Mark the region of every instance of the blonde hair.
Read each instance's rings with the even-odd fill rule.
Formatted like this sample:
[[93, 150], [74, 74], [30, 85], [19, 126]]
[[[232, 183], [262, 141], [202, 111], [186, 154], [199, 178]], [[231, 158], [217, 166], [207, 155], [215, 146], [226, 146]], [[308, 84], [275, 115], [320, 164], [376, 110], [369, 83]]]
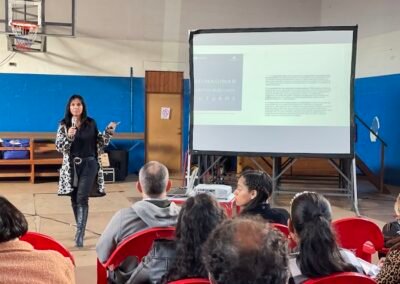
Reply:
[[394, 208], [397, 218], [400, 218], [400, 194], [399, 194], [394, 205]]

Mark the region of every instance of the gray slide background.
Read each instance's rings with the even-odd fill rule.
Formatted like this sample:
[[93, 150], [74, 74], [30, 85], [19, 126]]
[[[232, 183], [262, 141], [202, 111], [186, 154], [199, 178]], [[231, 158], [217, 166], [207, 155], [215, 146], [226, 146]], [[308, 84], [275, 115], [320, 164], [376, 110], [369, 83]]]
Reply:
[[260, 153], [285, 153], [334, 154], [350, 154], [350, 127], [332, 127], [326, 126], [320, 127], [298, 126], [294, 127], [282, 126], [227, 126], [193, 125], [193, 151], [210, 151]]

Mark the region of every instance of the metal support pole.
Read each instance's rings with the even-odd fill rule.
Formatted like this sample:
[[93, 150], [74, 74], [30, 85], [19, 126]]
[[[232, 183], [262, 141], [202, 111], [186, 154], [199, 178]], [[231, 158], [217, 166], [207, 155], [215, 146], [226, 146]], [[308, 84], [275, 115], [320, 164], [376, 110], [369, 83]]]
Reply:
[[191, 173], [190, 174], [191, 164], [191, 155], [192, 154], [188, 153], [187, 163], [186, 178], [186, 186], [188, 186], [189, 185]]
[[353, 156], [352, 162], [351, 179], [352, 179], [353, 199], [353, 208], [357, 216], [361, 216], [360, 215], [358, 207], [358, 190], [357, 186], [356, 169], [356, 162], [354, 157]]

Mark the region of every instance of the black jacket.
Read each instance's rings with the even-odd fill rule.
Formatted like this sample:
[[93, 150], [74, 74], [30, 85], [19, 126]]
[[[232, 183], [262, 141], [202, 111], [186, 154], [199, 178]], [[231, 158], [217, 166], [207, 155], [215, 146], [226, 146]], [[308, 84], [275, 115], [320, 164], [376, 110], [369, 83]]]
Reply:
[[289, 214], [288, 211], [282, 208], [271, 208], [270, 204], [266, 203], [261, 203], [254, 208], [247, 211], [246, 214], [253, 215], [259, 215], [265, 219], [272, 223], [279, 223], [287, 226], [287, 222], [289, 218]]

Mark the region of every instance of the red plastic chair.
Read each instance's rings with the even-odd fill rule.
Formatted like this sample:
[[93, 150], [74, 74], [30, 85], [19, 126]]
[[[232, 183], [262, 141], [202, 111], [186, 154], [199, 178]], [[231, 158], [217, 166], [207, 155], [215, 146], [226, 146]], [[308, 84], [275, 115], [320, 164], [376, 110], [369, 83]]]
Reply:
[[192, 278], [188, 279], [183, 279], [171, 282], [168, 282], [168, 284], [208, 284], [212, 283], [208, 280], [210, 279], [196, 278]]
[[104, 264], [97, 259], [97, 284], [107, 284], [107, 270], [112, 271], [118, 267], [124, 259], [125, 260], [128, 256], [136, 256], [141, 263], [142, 258], [147, 255], [155, 239], [174, 239], [175, 235], [175, 227], [157, 227], [144, 230], [134, 234], [128, 237], [122, 241]]
[[73, 264], [75, 265], [74, 257], [73, 256], [66, 247], [51, 237], [40, 233], [34, 232], [28, 232], [19, 239], [21, 240], [29, 243], [37, 250], [52, 250], [57, 251], [63, 255], [65, 257], [66, 257], [70, 258]]
[[296, 247], [297, 244], [296, 243], [291, 237], [290, 239], [290, 234], [288, 226], [278, 223], [271, 223], [271, 225], [280, 231], [288, 238], [289, 244], [289, 248], [293, 248]]
[[353, 217], [349, 218], [345, 218], [334, 221], [332, 225], [336, 232], [338, 244], [343, 248], [351, 250], [355, 252], [356, 256], [361, 258], [366, 261], [371, 262], [371, 255], [377, 251], [381, 251], [384, 246], [384, 238], [382, 233], [379, 227], [373, 222], [364, 218]]
[[306, 280], [308, 281], [303, 282], [303, 284], [350, 284], [348, 283], [355, 284], [376, 284], [376, 282], [371, 278], [365, 275], [353, 272], [342, 272], [344, 273], [339, 273], [324, 277], [312, 279]]
[[288, 226], [278, 223], [271, 223], [271, 225], [280, 231], [287, 237], [289, 237], [289, 231]]

